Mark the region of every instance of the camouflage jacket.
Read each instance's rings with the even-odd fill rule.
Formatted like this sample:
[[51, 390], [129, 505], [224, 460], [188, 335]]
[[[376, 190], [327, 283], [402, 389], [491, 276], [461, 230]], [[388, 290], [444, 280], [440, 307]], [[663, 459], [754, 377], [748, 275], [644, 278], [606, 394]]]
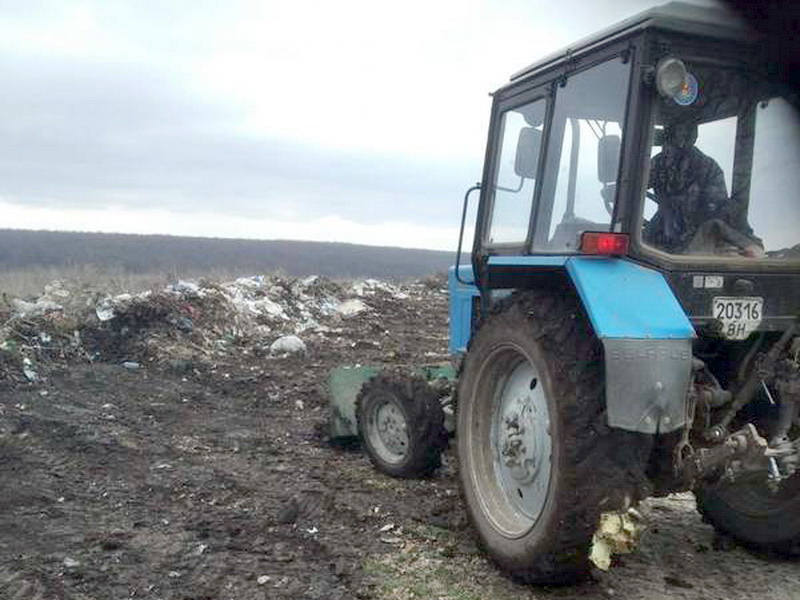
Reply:
[[735, 228], [734, 207], [727, 193], [723, 171], [716, 162], [694, 146], [683, 151], [661, 152], [652, 159], [648, 187], [654, 190], [653, 200], [658, 204], [658, 211], [645, 229], [645, 240], [667, 252], [680, 253], [689, 245], [702, 224], [713, 219], [718, 219]]

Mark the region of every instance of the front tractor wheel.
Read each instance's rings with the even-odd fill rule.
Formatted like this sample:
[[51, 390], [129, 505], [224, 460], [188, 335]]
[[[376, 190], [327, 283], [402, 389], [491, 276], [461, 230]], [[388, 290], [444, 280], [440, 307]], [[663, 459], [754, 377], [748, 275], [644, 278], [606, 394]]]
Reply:
[[614, 509], [603, 490], [621, 483], [602, 480], [609, 454], [602, 448], [608, 429], [604, 424], [603, 368], [600, 347], [575, 299], [558, 300], [546, 294], [531, 292], [518, 296], [505, 310], [490, 317], [472, 339], [459, 383], [457, 433], [460, 476], [468, 512], [486, 550], [500, 566], [519, 579], [533, 583], [569, 583], [588, 574], [590, 544], [599, 519], [601, 502]]
[[392, 477], [405, 478], [414, 478], [428, 475], [441, 465], [441, 452], [447, 446], [447, 434], [444, 427], [444, 415], [439, 395], [424, 380], [392, 374], [381, 374], [364, 383], [357, 400], [356, 415], [363, 446], [374, 467], [379, 471]]

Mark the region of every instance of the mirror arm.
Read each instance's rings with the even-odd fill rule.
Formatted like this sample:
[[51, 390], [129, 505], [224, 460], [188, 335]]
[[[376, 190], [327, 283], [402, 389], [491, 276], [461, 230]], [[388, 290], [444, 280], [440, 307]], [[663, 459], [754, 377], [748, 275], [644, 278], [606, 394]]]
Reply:
[[[464, 197], [463, 204], [461, 222], [455, 264], [455, 277], [457, 281], [463, 285], [471, 285], [475, 283], [474, 279], [468, 282], [461, 279], [459, 271], [464, 229], [468, 205], [469, 198], [472, 192], [480, 190], [482, 184], [478, 183], [467, 190]], [[520, 178], [520, 189], [522, 184], [522, 178]]]
[[524, 178], [520, 177], [518, 186], [515, 188], [507, 188], [499, 185], [495, 186], [495, 189], [498, 190], [507, 192], [516, 193], [520, 192], [524, 184]]

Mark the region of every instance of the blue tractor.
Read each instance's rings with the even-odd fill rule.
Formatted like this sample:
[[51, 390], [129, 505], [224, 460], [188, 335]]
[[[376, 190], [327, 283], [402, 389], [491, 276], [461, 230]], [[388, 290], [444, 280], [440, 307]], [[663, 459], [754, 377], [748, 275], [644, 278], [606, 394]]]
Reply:
[[797, 97], [776, 82], [758, 39], [743, 26], [717, 10], [675, 3], [648, 11], [524, 69], [493, 94], [493, 106], [470, 265], [458, 265], [450, 271], [450, 343], [455, 370], [424, 368], [414, 376], [367, 373], [352, 409], [338, 411], [340, 422], [356, 426], [375, 465], [391, 476], [426, 474], [437, 466], [448, 428], [455, 430], [459, 474], [467, 512], [488, 554], [506, 571], [525, 582], [571, 582], [588, 572], [590, 544], [602, 513], [623, 509], [649, 496], [692, 490], [704, 517], [719, 530], [760, 551], [791, 552], [800, 547], [800, 329], [800, 122]]

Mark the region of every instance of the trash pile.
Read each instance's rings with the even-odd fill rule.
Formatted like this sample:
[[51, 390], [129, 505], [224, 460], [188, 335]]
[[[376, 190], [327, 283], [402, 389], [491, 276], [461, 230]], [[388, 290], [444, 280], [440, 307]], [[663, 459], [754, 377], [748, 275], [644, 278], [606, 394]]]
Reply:
[[0, 310], [0, 382], [13, 383], [36, 382], [43, 368], [52, 363], [74, 360], [117, 362], [136, 369], [140, 363], [156, 363], [179, 369], [190, 369], [199, 364], [242, 353], [273, 355], [307, 352], [309, 344], [339, 333], [347, 320], [362, 321], [364, 315], [379, 321], [381, 311], [408, 300], [411, 296], [443, 292], [422, 284], [395, 285], [371, 279], [347, 283], [339, 283], [314, 276], [299, 279], [276, 276], [252, 276], [225, 283], [206, 281], [178, 281], [163, 289], [111, 296], [89, 289], [71, 289], [59, 280], [47, 286], [40, 297], [28, 300], [4, 297]]

